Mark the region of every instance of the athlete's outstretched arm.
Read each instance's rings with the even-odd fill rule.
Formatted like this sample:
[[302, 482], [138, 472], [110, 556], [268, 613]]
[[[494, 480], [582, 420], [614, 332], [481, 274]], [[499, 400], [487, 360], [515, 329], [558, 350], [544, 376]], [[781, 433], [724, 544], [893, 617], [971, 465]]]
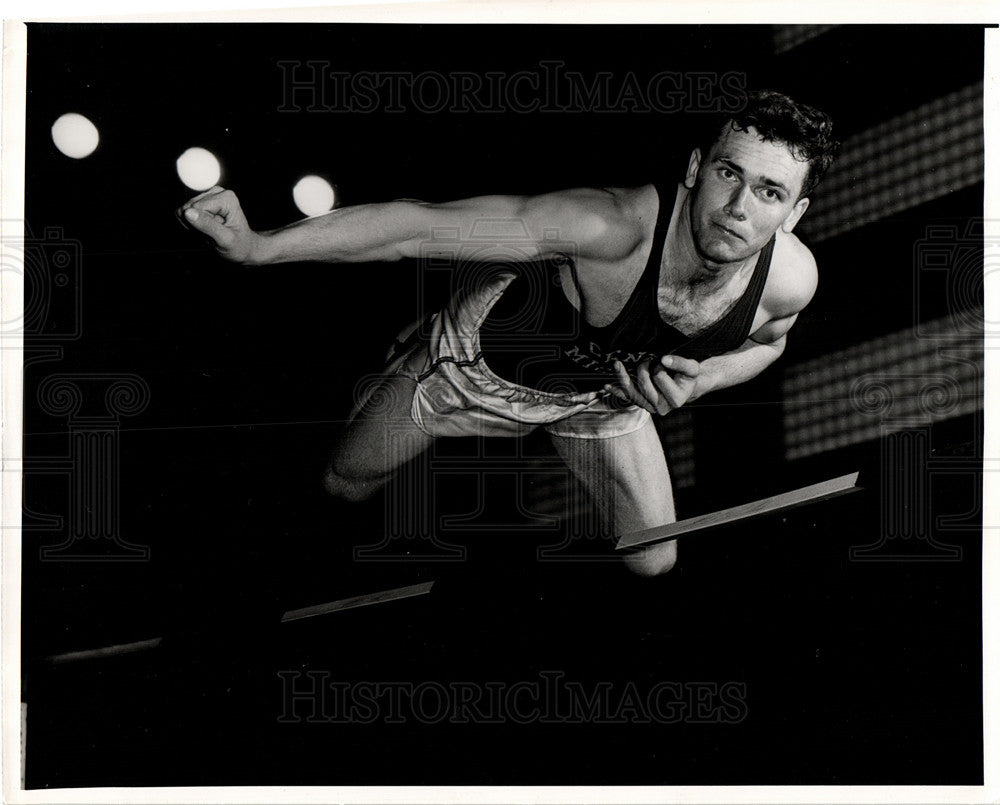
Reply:
[[493, 195], [437, 204], [406, 200], [346, 207], [267, 232], [255, 232], [249, 225], [235, 194], [218, 186], [189, 200], [178, 212], [194, 228], [211, 238], [221, 257], [249, 266], [312, 260], [337, 263], [390, 261], [419, 256], [437, 233], [447, 232], [452, 241], [473, 238], [477, 244], [516, 244], [518, 248], [499, 253], [521, 260], [552, 256], [570, 244], [578, 255], [611, 258], [630, 253], [642, 235], [613, 190], [579, 189], [534, 196]]

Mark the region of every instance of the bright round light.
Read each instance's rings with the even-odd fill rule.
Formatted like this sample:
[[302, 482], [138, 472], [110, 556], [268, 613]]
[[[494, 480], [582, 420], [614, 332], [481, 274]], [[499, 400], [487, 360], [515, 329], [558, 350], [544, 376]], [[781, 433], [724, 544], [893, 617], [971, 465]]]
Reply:
[[75, 113], [66, 113], [59, 117], [52, 126], [51, 133], [53, 141], [59, 151], [68, 157], [75, 159], [81, 159], [92, 154], [99, 144], [99, 133], [94, 124], [85, 116]]
[[300, 211], [307, 216], [314, 216], [324, 214], [333, 208], [335, 200], [334, 188], [323, 178], [313, 175], [302, 177], [293, 188], [293, 200]]
[[198, 147], [193, 147], [186, 150], [177, 160], [176, 165], [179, 178], [188, 188], [198, 191], [204, 191], [219, 183], [221, 175], [221, 168], [218, 159], [208, 150]]

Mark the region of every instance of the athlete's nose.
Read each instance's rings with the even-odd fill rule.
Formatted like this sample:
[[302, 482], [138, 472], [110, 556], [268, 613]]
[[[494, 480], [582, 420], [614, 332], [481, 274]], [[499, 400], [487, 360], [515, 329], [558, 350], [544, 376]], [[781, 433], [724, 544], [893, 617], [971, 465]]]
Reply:
[[747, 188], [743, 187], [739, 187], [734, 189], [729, 201], [723, 210], [733, 218], [739, 221], [746, 220], [746, 200], [744, 194]]

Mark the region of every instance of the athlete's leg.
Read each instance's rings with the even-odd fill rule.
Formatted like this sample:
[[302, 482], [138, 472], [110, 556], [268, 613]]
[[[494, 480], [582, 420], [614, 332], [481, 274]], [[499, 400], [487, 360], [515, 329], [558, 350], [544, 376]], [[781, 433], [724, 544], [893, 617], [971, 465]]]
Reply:
[[[603, 520], [616, 536], [672, 522], [676, 519], [671, 485], [666, 462], [660, 441], [652, 420], [647, 418], [641, 428], [630, 433], [609, 438], [578, 438], [549, 434], [558, 453], [591, 494], [601, 511]], [[675, 564], [677, 552], [676, 541], [651, 546], [626, 557], [625, 561], [631, 569], [642, 575], [654, 575], [668, 571]]]
[[403, 375], [389, 374], [373, 382], [365, 394], [363, 400], [352, 415], [333, 449], [324, 478], [324, 486], [330, 494], [353, 502], [368, 499], [390, 479], [398, 468], [427, 449], [434, 440], [414, 423], [410, 412], [416, 381]]

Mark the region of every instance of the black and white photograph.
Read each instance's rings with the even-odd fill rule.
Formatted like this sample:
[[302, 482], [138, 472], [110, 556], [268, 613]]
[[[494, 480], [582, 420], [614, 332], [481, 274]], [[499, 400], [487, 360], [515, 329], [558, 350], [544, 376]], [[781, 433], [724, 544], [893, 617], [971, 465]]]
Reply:
[[675, 801], [680, 792], [746, 787], [743, 801], [779, 801], [764, 790], [802, 791], [797, 801], [836, 801], [853, 787], [869, 787], [867, 801], [988, 801], [992, 778], [988, 678], [995, 660], [996, 512], [990, 517], [986, 359], [1000, 334], [984, 299], [1000, 248], [987, 208], [988, 125], [997, 66], [995, 21], [858, 20], [827, 23], [604, 21], [567, 4], [538, 23], [513, 3], [473, 20], [386, 15], [366, 21], [8, 21], [4, 78], [2, 256], [4, 396], [4, 801], [29, 803], [116, 788], [115, 802], [167, 789], [244, 787], [271, 802], [310, 786], [346, 802], [412, 789], [412, 801], [530, 800], [578, 786], [561, 801]]

